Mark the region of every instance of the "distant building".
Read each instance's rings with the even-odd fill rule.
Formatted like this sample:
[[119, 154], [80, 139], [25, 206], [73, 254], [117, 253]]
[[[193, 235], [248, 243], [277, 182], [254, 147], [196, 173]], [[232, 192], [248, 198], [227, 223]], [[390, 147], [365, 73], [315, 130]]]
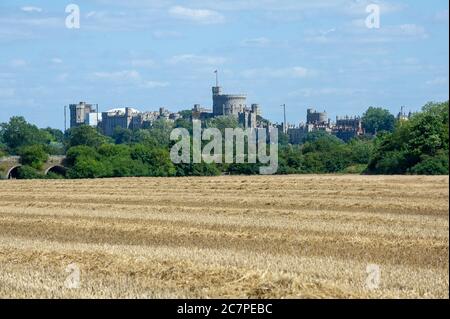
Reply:
[[218, 86], [212, 87], [213, 99], [213, 117], [222, 116], [236, 116], [238, 119], [240, 124], [245, 128], [256, 128], [258, 124], [257, 123], [257, 116], [261, 116], [261, 111], [258, 104], [252, 104], [251, 108], [247, 108], [247, 99], [246, 95], [242, 94], [222, 94], [222, 88]]
[[301, 144], [303, 140], [307, 133], [307, 131], [305, 131], [304, 127], [301, 126], [296, 128], [295, 127], [291, 128], [288, 128], [287, 132], [289, 139], [289, 143], [294, 144]]
[[101, 126], [103, 134], [108, 136], [112, 136], [116, 128], [119, 127], [125, 129], [132, 129], [134, 125], [137, 125], [137, 119], [139, 118], [140, 112], [133, 108], [128, 107], [122, 108], [112, 109], [108, 111], [102, 113], [102, 121]]
[[262, 112], [260, 107], [259, 104], [252, 104], [251, 107], [251, 112], [256, 114], [256, 116], [262, 116]]
[[213, 96], [213, 112], [214, 116], [226, 116], [233, 115], [237, 116], [245, 110], [246, 106], [246, 95], [238, 95], [222, 94], [222, 88], [217, 86], [212, 88]]
[[211, 109], [203, 107], [199, 104], [195, 104], [192, 110], [192, 118], [195, 119], [199, 120], [204, 121], [208, 119], [214, 117], [213, 112]]
[[102, 121], [99, 126], [100, 126], [104, 135], [111, 136], [113, 135], [116, 128], [119, 127], [123, 129], [129, 129], [134, 130], [151, 127], [155, 121], [159, 120], [174, 121], [182, 117], [179, 113], [173, 113], [164, 108], [160, 108], [159, 111], [153, 112], [141, 112], [133, 108], [128, 107], [124, 108], [119, 108], [110, 110], [102, 113]]
[[327, 125], [329, 122], [329, 120], [326, 112], [318, 112], [312, 109], [308, 109], [307, 112], [307, 124], [320, 125]]
[[83, 125], [88, 125], [96, 127], [101, 120], [102, 116], [92, 104], [88, 104], [85, 102], [81, 102], [77, 104], [73, 104], [69, 105], [70, 113], [70, 128], [77, 127]]
[[[95, 110], [91, 104], [81, 102], [78, 104], [70, 105], [71, 127], [85, 124], [100, 127], [104, 135], [112, 136], [117, 127], [124, 129], [132, 129], [132, 130], [151, 127], [156, 120], [176, 121], [182, 117], [180, 113], [173, 113], [162, 107], [157, 112], [141, 112], [136, 109], [129, 107], [112, 109], [100, 114]], [[256, 128], [262, 125], [258, 123], [258, 116], [261, 116], [261, 110], [259, 104], [252, 104], [250, 108], [246, 107], [246, 95], [234, 95], [222, 94], [222, 88], [217, 85], [212, 88], [213, 96], [213, 106], [212, 110], [196, 104], [192, 110], [192, 118], [203, 120], [219, 116], [235, 116], [244, 128]]]
[[247, 111], [243, 111], [245, 112], [240, 112], [238, 115], [238, 120], [240, 124], [245, 128], [243, 129], [252, 128], [256, 128], [257, 126], [257, 115], [255, 112]]
[[407, 121], [412, 117], [413, 113], [410, 111], [407, 115], [405, 111], [404, 112], [405, 106], [404, 108], [402, 105], [401, 110], [397, 116], [397, 120], [400, 121]]
[[349, 117], [347, 116], [343, 118], [336, 117], [336, 122], [333, 128], [333, 134], [337, 137], [345, 141], [348, 141], [357, 136], [364, 135], [364, 131], [361, 117]]
[[322, 131], [335, 136], [345, 141], [348, 141], [357, 136], [364, 135], [364, 130], [362, 124], [362, 119], [359, 117], [347, 117], [341, 118], [337, 117], [335, 123], [332, 123], [326, 112], [318, 112], [312, 109], [307, 109], [307, 123], [301, 123], [298, 127], [288, 126], [288, 130], [289, 142], [292, 144], [301, 144], [307, 134], [313, 132]]

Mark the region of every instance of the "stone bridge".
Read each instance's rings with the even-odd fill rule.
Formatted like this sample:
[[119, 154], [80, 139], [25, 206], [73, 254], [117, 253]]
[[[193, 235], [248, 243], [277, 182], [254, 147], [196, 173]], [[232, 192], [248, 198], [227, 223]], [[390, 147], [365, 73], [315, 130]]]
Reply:
[[[0, 158], [0, 179], [13, 179], [17, 177], [17, 172], [18, 168], [22, 166], [21, 161], [19, 156], [11, 156], [9, 157], [4, 157]], [[65, 175], [66, 171], [65, 162], [65, 156], [50, 156], [46, 163], [43, 166], [41, 170], [40, 170], [42, 174], [46, 175], [50, 172], [56, 173], [58, 174]]]

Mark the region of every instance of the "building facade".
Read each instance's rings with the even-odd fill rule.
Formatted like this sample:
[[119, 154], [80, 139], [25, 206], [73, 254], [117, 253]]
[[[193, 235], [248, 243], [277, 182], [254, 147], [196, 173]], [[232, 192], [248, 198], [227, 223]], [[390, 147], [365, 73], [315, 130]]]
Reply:
[[[124, 129], [130, 129], [134, 130], [138, 129], [151, 127], [153, 123], [158, 120], [175, 121], [183, 116], [179, 113], [173, 113], [162, 107], [157, 112], [141, 112], [136, 109], [129, 107], [112, 109], [100, 114], [95, 110], [91, 104], [81, 102], [77, 104], [70, 105], [70, 113], [71, 127], [86, 124], [99, 127], [104, 135], [112, 136], [117, 127]], [[218, 86], [212, 87], [213, 97], [213, 106], [212, 110], [196, 104], [192, 110], [192, 118], [206, 120], [213, 117], [224, 116], [235, 116], [238, 120], [240, 125], [245, 128], [258, 128], [258, 116], [261, 116], [261, 110], [259, 104], [252, 104], [250, 108], [247, 107], [247, 99], [245, 95], [238, 95], [222, 94], [222, 88]]]
[[212, 87], [213, 99], [213, 117], [222, 116], [234, 116], [238, 118], [239, 124], [246, 128], [256, 128], [258, 125], [257, 120], [258, 116], [261, 116], [261, 110], [259, 104], [252, 104], [250, 109], [247, 106], [247, 99], [246, 95], [240, 94], [222, 94], [222, 88], [218, 86]]
[[357, 116], [358, 117], [349, 117], [347, 116], [343, 118], [336, 117], [336, 122], [333, 128], [333, 134], [337, 137], [345, 141], [348, 141], [357, 136], [364, 135], [364, 131], [361, 118]]
[[307, 110], [307, 124], [320, 125], [327, 125], [329, 122], [328, 116], [326, 112], [318, 112], [315, 110], [310, 108], [310, 109]]
[[217, 86], [212, 88], [213, 96], [213, 116], [227, 116], [232, 115], [237, 116], [241, 113], [246, 109], [246, 102], [247, 98], [246, 95], [242, 95], [222, 94], [222, 88]]
[[88, 125], [96, 127], [101, 120], [102, 114], [98, 113], [97, 108], [92, 105], [85, 102], [80, 102], [77, 104], [73, 104], [69, 105], [70, 115], [70, 128], [77, 127], [83, 125]]
[[133, 108], [128, 107], [124, 108], [113, 109], [102, 114], [102, 121], [99, 126], [100, 126], [104, 135], [112, 136], [117, 127], [124, 129], [136, 130], [151, 127], [155, 121], [159, 120], [174, 121], [182, 117], [179, 113], [172, 113], [164, 108], [160, 108], [159, 111], [153, 112], [141, 112]]
[[132, 126], [136, 123], [134, 119], [138, 117], [140, 113], [138, 110], [128, 107], [124, 108], [112, 109], [106, 112], [102, 112], [102, 119], [101, 128], [104, 135], [111, 136], [113, 135], [116, 128], [119, 127], [125, 129], [132, 129]]
[[335, 136], [347, 142], [348, 141], [354, 138], [365, 134], [362, 123], [362, 119], [359, 117], [348, 117], [348, 116], [341, 118], [337, 117], [335, 123], [331, 122], [326, 112], [318, 112], [312, 109], [307, 109], [307, 123], [301, 123], [298, 127], [292, 126], [288, 126], [287, 133], [289, 137], [289, 142], [292, 144], [301, 144], [308, 133], [321, 131]]

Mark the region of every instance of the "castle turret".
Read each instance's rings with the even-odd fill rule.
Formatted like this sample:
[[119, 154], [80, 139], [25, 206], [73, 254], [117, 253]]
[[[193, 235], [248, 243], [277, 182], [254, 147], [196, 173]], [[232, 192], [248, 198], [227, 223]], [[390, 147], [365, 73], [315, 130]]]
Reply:
[[258, 116], [261, 116], [261, 112], [259, 104], [253, 104], [252, 103], [251, 108], [252, 113], [254, 113]]
[[212, 88], [213, 97], [214, 96], [221, 95], [222, 93], [222, 88], [218, 86], [216, 86]]

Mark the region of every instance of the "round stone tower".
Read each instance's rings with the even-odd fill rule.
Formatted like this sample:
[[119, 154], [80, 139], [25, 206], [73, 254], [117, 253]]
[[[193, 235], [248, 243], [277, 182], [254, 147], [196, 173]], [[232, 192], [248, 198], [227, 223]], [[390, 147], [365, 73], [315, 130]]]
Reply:
[[214, 116], [231, 115], [239, 116], [237, 115], [244, 111], [246, 107], [246, 95], [234, 95], [222, 94], [222, 90], [221, 87], [212, 87], [213, 97], [213, 112]]

